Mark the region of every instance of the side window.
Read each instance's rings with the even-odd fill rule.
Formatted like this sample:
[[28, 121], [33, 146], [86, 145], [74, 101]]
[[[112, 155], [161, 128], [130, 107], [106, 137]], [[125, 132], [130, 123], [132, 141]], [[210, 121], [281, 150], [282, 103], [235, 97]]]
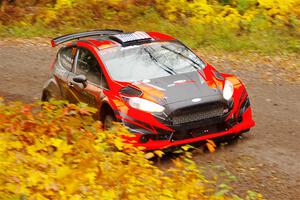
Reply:
[[59, 61], [62, 66], [68, 70], [71, 71], [74, 59], [76, 52], [76, 48], [74, 47], [67, 47], [63, 49], [62, 49], [60, 53], [59, 54]]
[[78, 56], [75, 73], [77, 74], [81, 74], [86, 76], [88, 81], [89, 81], [95, 84], [99, 85], [104, 88], [108, 88], [108, 87], [107, 83], [103, 74], [100, 66], [97, 60], [93, 54], [88, 50], [83, 48], [79, 48], [81, 49], [78, 49]]

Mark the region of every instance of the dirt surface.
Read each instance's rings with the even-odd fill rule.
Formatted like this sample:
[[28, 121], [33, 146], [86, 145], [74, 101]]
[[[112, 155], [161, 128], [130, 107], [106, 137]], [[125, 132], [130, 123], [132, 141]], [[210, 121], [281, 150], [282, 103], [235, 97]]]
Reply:
[[[231, 174], [233, 188], [233, 192], [242, 196], [249, 190], [260, 192], [268, 199], [295, 200], [300, 199], [300, 141], [299, 137], [300, 131], [300, 101], [299, 76], [300, 60], [299, 55], [262, 56], [254, 54], [245, 55], [240, 53], [227, 53], [210, 52], [202, 50], [200, 55], [221, 71], [237, 74], [244, 82], [250, 95], [256, 126], [240, 140], [236, 143], [219, 148], [213, 154], [194, 151], [194, 159], [211, 176], [218, 173]], [[0, 95], [9, 100], [19, 100], [31, 102], [40, 98], [42, 86], [47, 79], [50, 64], [55, 55], [56, 49], [53, 49], [41, 39], [32, 41], [12, 40], [0, 40]], [[167, 167], [170, 163], [170, 159], [165, 159], [159, 164]]]

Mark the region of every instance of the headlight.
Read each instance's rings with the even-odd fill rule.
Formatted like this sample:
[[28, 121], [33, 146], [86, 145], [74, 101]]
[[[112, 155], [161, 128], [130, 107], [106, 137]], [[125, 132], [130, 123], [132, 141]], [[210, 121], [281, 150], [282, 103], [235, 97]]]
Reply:
[[164, 107], [153, 102], [149, 101], [148, 100], [136, 97], [133, 97], [129, 99], [129, 105], [134, 108], [144, 111], [149, 112], [163, 112], [165, 108]]
[[225, 80], [225, 82], [223, 92], [223, 98], [228, 101], [232, 97], [234, 90], [233, 84], [228, 80]]

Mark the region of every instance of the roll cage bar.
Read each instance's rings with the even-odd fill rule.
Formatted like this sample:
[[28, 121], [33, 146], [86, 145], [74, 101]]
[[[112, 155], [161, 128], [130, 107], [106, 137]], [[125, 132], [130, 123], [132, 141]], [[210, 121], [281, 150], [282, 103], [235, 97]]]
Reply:
[[113, 35], [123, 33], [123, 31], [121, 30], [107, 29], [103, 29], [105, 30], [98, 30], [83, 32], [71, 34], [67, 34], [67, 35], [60, 36], [51, 40], [51, 44], [53, 48], [54, 47], [62, 43], [70, 41], [76, 39], [78, 39], [86, 37], [96, 36], [109, 35]]

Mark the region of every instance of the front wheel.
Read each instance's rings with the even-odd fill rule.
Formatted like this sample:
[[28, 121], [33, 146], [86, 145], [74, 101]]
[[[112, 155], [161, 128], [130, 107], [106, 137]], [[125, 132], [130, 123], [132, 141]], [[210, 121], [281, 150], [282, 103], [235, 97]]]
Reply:
[[113, 122], [114, 122], [116, 121], [114, 116], [112, 114], [109, 114], [105, 115], [105, 116], [103, 120], [103, 126], [104, 130], [108, 130], [112, 128], [113, 124]]

